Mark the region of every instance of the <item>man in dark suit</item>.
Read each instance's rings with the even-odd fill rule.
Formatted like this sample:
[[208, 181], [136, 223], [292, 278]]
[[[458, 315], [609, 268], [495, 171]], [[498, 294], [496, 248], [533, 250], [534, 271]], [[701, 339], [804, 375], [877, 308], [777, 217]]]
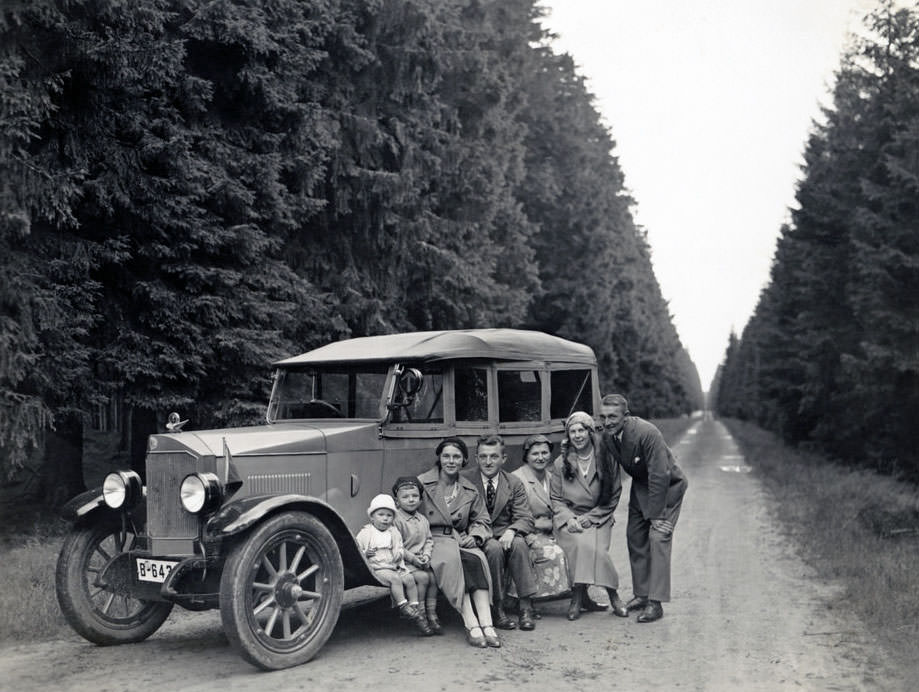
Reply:
[[637, 622], [652, 622], [663, 617], [662, 602], [670, 601], [670, 580], [672, 537], [680, 512], [683, 497], [688, 483], [660, 432], [654, 425], [640, 418], [629, 415], [628, 399], [620, 394], [609, 394], [602, 398], [599, 419], [604, 428], [602, 453], [610, 454], [632, 478], [627, 528], [627, 544], [629, 552], [634, 596], [626, 605], [627, 610], [641, 610]]
[[519, 602], [519, 625], [521, 630], [533, 630], [535, 626], [531, 597], [537, 590], [537, 579], [525, 540], [526, 536], [534, 531], [534, 522], [525, 487], [520, 479], [502, 470], [506, 457], [503, 440], [498, 434], [481, 437], [477, 442], [476, 455], [479, 470], [466, 473], [484, 499], [492, 521], [493, 536], [481, 546], [489, 564], [494, 592], [495, 626], [502, 629], [515, 629], [516, 623], [504, 612], [503, 601], [507, 584], [505, 575], [508, 571], [516, 584]]

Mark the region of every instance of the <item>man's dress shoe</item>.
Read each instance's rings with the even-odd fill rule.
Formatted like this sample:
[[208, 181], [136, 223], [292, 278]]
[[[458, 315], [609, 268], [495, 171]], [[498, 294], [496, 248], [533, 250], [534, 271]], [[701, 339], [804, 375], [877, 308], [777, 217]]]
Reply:
[[519, 629], [525, 631], [530, 631], [535, 629], [534, 617], [532, 609], [523, 609], [520, 614], [519, 619]]
[[663, 615], [663, 610], [661, 604], [658, 602], [649, 600], [643, 611], [639, 615], [637, 619], [638, 623], [649, 623], [660, 619]]
[[643, 609], [647, 606], [648, 602], [647, 597], [635, 596], [625, 606], [627, 611]]
[[494, 619], [494, 626], [500, 629], [507, 630], [512, 630], [516, 628], [516, 623], [503, 611], [505, 610], [499, 608], [496, 612], [496, 616]]

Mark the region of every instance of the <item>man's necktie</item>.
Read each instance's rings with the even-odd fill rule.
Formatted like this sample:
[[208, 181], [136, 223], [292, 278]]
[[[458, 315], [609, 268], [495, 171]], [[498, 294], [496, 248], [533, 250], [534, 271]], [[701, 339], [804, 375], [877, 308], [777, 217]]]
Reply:
[[495, 499], [496, 493], [493, 479], [489, 479], [487, 486], [486, 493], [486, 505], [490, 513], [494, 509]]
[[610, 436], [611, 443], [614, 453], [615, 461], [620, 463], [622, 458], [621, 453], [621, 442], [618, 435], [614, 434]]

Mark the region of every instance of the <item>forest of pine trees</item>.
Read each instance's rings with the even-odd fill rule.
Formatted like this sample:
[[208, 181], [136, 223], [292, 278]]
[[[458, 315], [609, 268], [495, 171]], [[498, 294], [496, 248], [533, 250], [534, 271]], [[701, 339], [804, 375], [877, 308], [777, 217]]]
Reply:
[[864, 34], [854, 40], [838, 71], [832, 102], [807, 143], [803, 172], [790, 222], [781, 231], [768, 284], [740, 338], [732, 334], [724, 362], [712, 387], [717, 413], [753, 421], [794, 443], [817, 449], [847, 463], [919, 480], [919, 145], [919, 5], [908, 9], [886, 0], [866, 18]]
[[[57, 481], [79, 486], [79, 440], [93, 408], [118, 400], [142, 440], [174, 408], [190, 415], [194, 428], [262, 420], [272, 360], [344, 337], [413, 330], [499, 326], [536, 328], [589, 344], [599, 355], [604, 388], [630, 393], [635, 411], [646, 416], [676, 415], [702, 406], [697, 372], [681, 344], [651, 268], [649, 243], [631, 215], [632, 201], [614, 153], [615, 145], [570, 57], [553, 52], [536, 0], [231, 0], [215, 3], [198, 0], [13, 0], [0, 11], [0, 475], [9, 478], [40, 449], [54, 448]], [[867, 223], [858, 240], [873, 247], [879, 228]]]

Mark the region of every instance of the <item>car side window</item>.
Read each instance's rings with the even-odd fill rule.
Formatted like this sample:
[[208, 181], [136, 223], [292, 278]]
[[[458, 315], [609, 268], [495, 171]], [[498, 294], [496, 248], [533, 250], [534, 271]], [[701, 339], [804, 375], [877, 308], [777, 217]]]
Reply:
[[536, 370], [528, 369], [524, 370], [498, 370], [498, 382], [499, 422], [514, 422], [541, 421], [541, 373]]
[[488, 373], [486, 369], [480, 368], [468, 368], [456, 367], [455, 372], [455, 406], [456, 420], [460, 422], [483, 422], [488, 420], [488, 393], [487, 389]]
[[550, 415], [552, 419], [565, 419], [573, 412], [578, 410], [592, 413], [592, 393], [591, 370], [561, 370], [551, 372], [550, 379], [551, 388]]

